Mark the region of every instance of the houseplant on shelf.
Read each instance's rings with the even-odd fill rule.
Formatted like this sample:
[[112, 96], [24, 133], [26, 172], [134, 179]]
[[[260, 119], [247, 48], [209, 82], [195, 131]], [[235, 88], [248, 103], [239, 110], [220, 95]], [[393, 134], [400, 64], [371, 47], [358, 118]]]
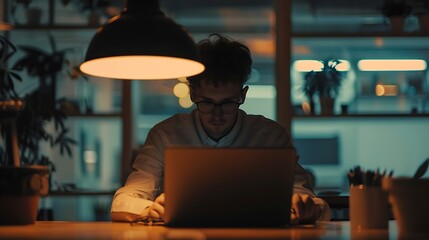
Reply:
[[42, 14], [42, 10], [41, 8], [36, 6], [32, 6], [31, 4], [34, 0], [16, 0], [14, 1], [10, 1], [12, 2], [11, 13], [15, 23], [18, 25], [20, 24], [17, 18], [16, 19], [17, 11], [19, 6], [22, 6], [26, 19], [26, 20], [25, 24], [31, 26], [39, 26], [41, 23]]
[[418, 17], [419, 21], [419, 28], [420, 32], [427, 33], [429, 32], [429, 1], [425, 0], [415, 0], [415, 2], [413, 8], [413, 15], [415, 15]]
[[403, 32], [405, 20], [405, 18], [409, 16], [412, 12], [412, 6], [404, 0], [384, 0], [381, 9], [383, 16], [389, 20], [390, 25], [392, 32], [399, 33]]
[[321, 110], [321, 115], [332, 115], [335, 101], [335, 99], [338, 95], [340, 86], [343, 79], [342, 73], [337, 70], [337, 65], [342, 62], [336, 59], [332, 59], [328, 58], [328, 59], [320, 61], [323, 65], [320, 71], [311, 71], [306, 74], [304, 80], [303, 91], [309, 100], [312, 113], [314, 113], [314, 97], [317, 95], [319, 98]]
[[[88, 26], [98, 27], [100, 24], [100, 19], [102, 15], [103, 15], [109, 19], [114, 16], [120, 13], [120, 12], [113, 8], [110, 8], [112, 4], [111, 0], [76, 0], [75, 3], [80, 13], [84, 13], [89, 12], [88, 19]], [[110, 13], [109, 11], [114, 11], [114, 13]]]
[[[0, 146], [0, 224], [32, 224], [36, 220], [39, 200], [40, 196], [48, 194], [49, 188], [49, 173], [54, 170], [53, 165], [49, 158], [41, 154], [40, 147], [41, 142], [47, 142], [52, 147], [59, 146], [61, 153], [71, 154], [70, 144], [75, 142], [67, 136], [68, 131], [64, 122], [66, 116], [58, 109], [58, 105], [62, 100], [55, 99], [55, 76], [61, 69], [64, 52], [55, 50], [55, 45], [53, 45], [54, 51], [51, 55], [35, 48], [27, 47], [21, 48], [26, 54], [15, 63], [13, 67], [9, 68], [11, 57], [19, 50], [5, 38], [0, 37], [0, 64], [0, 84], [1, 90], [0, 101], [1, 105], [0, 112], [1, 117], [0, 128], [2, 136], [5, 140]], [[36, 76], [39, 82], [34, 90], [22, 97], [15, 89], [16, 82], [24, 83], [19, 71], [26, 70], [29, 76]], [[47, 130], [48, 122], [53, 122], [57, 130], [53, 133]]]

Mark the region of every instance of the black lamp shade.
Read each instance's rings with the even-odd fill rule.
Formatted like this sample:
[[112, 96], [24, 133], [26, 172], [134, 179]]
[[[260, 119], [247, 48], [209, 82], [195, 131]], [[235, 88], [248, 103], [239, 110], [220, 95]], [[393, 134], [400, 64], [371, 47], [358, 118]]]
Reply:
[[184, 28], [168, 18], [160, 11], [158, 1], [146, 0], [135, 0], [127, 2], [127, 8], [119, 15], [111, 19], [108, 23], [97, 30], [97, 32], [91, 41], [86, 54], [85, 61], [81, 66], [81, 70], [87, 74], [102, 77], [124, 79], [167, 79], [191, 76], [199, 73], [204, 70], [204, 66], [198, 62], [198, 56], [195, 43], [188, 33]]

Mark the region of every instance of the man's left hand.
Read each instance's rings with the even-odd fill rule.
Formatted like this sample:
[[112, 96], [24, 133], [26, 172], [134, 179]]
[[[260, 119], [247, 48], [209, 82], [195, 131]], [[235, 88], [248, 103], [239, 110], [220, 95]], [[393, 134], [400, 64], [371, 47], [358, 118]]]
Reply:
[[164, 216], [164, 215], [165, 196], [163, 192], [161, 195], [156, 198], [154, 202], [147, 210], [148, 210], [147, 215], [150, 219], [155, 220], [162, 220]]
[[319, 219], [321, 214], [321, 210], [320, 206], [315, 203], [310, 195], [294, 193], [292, 197], [291, 210], [291, 223], [293, 224], [297, 224], [314, 223]]

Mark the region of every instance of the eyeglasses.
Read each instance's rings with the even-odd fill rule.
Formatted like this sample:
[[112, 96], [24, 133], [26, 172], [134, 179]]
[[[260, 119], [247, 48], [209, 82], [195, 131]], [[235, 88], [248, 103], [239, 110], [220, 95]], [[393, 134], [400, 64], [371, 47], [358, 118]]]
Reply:
[[220, 106], [219, 107], [223, 113], [227, 114], [231, 114], [236, 112], [238, 109], [238, 108], [242, 103], [242, 101], [238, 102], [231, 102], [233, 101], [217, 104], [210, 102], [206, 101], [202, 101], [200, 102], [195, 102], [195, 103], [197, 106], [198, 111], [202, 112], [200, 113], [208, 114], [213, 112], [216, 106]]

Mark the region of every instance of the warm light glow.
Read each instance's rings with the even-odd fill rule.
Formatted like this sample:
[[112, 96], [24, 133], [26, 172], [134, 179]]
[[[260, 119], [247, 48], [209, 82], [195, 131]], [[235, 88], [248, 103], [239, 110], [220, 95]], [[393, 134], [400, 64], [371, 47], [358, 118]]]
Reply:
[[302, 109], [304, 113], [304, 114], [308, 115], [311, 114], [311, 107], [309, 103], [307, 102], [302, 102], [301, 107], [302, 105]]
[[179, 98], [184, 97], [187, 95], [189, 95], [189, 88], [187, 84], [181, 82], [179, 83], [178, 83], [174, 86], [173, 91], [174, 95]]
[[398, 93], [398, 89], [396, 85], [387, 85], [377, 84], [375, 90], [375, 91], [376, 96], [396, 96]]
[[323, 68], [323, 64], [319, 61], [315, 60], [298, 60], [293, 63], [293, 67], [296, 71], [300, 72], [319, 71]]
[[376, 37], [375, 40], [375, 46], [380, 48], [384, 46], [384, 42], [383, 38], [379, 37]]
[[91, 150], [85, 150], [84, 153], [84, 162], [87, 164], [95, 164], [97, 160], [97, 153], [95, 151]]
[[186, 108], [190, 108], [193, 104], [193, 102], [192, 102], [189, 94], [186, 95], [186, 96], [179, 98], [179, 103], [181, 107]]
[[270, 57], [274, 55], [275, 53], [275, 45], [273, 40], [271, 39], [260, 39], [256, 38], [254, 39], [249, 39], [247, 42], [247, 43], [252, 50], [252, 53], [256, 55], [268, 56]]
[[425, 61], [420, 59], [363, 59], [358, 62], [358, 68], [362, 71], [422, 71], [426, 69], [427, 65]]
[[340, 60], [341, 62], [337, 65], [336, 69], [339, 71], [346, 71], [350, 70], [350, 65], [349, 61], [344, 60]]
[[184, 83], [188, 82], [187, 78], [185, 77], [180, 77], [177, 79], [181, 82], [185, 82]]
[[8, 31], [14, 28], [14, 25], [4, 22], [0, 22], [0, 31]]
[[153, 80], [170, 79], [182, 77], [192, 76], [202, 72], [204, 68], [203, 64], [192, 60], [172, 57], [158, 56], [116, 56], [114, 57], [110, 57], [91, 60], [83, 63], [80, 67], [81, 71], [89, 75], [117, 79], [142, 80]]
[[312, 52], [310, 48], [308, 46], [304, 45], [294, 45], [292, 48], [292, 50], [293, 54], [302, 55], [307, 55], [311, 53]]
[[[298, 60], [293, 63], [293, 67], [296, 71], [300, 72], [319, 71], [323, 68], [323, 63], [317, 60]], [[350, 70], [350, 65], [349, 61], [345, 60], [340, 60], [341, 62], [337, 65], [336, 69], [339, 71], [346, 71]]]
[[384, 95], [385, 91], [383, 86], [381, 85], [376, 85], [375, 92], [376, 96], [380, 96]]

